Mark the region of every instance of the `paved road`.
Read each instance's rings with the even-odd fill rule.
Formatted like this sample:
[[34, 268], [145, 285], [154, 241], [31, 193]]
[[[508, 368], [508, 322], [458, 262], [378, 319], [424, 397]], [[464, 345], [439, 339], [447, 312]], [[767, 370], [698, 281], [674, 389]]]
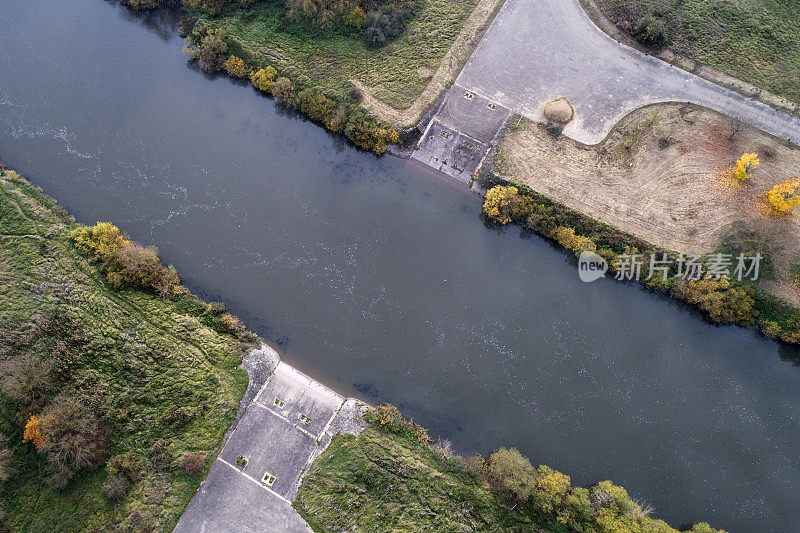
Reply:
[[617, 122], [628, 113], [647, 104], [669, 101], [692, 102], [738, 118], [767, 132], [800, 144], [800, 119], [779, 111], [618, 43], [597, 28], [585, 13], [577, 0], [507, 0], [459, 76], [456, 83], [534, 120], [540, 120], [544, 104], [555, 97], [566, 96], [575, 108], [575, 119], [564, 129], [564, 134], [586, 144], [594, 144], [603, 140]]

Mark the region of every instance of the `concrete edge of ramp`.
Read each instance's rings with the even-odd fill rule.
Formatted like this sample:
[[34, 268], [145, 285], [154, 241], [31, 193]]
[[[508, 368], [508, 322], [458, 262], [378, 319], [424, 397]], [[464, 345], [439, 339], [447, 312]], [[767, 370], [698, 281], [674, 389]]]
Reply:
[[358, 435], [366, 426], [360, 415], [370, 406], [356, 399], [344, 397], [281, 360], [277, 351], [263, 344], [246, 356], [242, 364], [250, 376], [250, 383], [243, 399], [239, 417], [233, 421], [206, 479], [202, 481], [175, 528], [174, 532], [245, 532], [254, 531], [290, 532], [311, 530], [292, 505], [305, 474], [313, 462], [327, 447], [335, 435], [345, 433]]

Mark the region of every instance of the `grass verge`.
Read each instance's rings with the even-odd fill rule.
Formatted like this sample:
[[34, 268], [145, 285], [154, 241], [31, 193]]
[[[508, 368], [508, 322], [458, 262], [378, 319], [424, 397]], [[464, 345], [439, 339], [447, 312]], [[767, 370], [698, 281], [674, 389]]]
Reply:
[[426, 0], [419, 11], [409, 22], [402, 35], [395, 40], [379, 48], [368, 47], [359, 35], [344, 31], [322, 30], [308, 22], [287, 16], [284, 1], [261, 2], [248, 9], [234, 9], [218, 16], [203, 15], [203, 19], [211, 29], [221, 29], [232, 44], [231, 52], [260, 67], [271, 65], [301, 86], [316, 86], [340, 101], [347, 101], [354, 86], [349, 79], [355, 77], [372, 89], [372, 94], [382, 101], [398, 109], [408, 109], [424, 90], [457, 37], [462, 27], [479, 0]]

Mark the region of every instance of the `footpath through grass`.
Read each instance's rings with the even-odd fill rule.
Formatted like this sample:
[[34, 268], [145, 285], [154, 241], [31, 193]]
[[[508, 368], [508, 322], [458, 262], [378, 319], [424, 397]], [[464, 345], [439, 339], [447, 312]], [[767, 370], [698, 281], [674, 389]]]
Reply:
[[241, 355], [252, 344], [248, 333], [228, 334], [220, 318], [221, 305], [207, 306], [191, 295], [170, 298], [134, 288], [112, 289], [100, 263], [94, 263], [76, 250], [68, 235], [78, 225], [55, 201], [8, 170], [0, 178], [0, 424], [0, 531], [170, 531], [195, 491], [237, 409], [247, 383], [247, 374], [238, 367]]
[[800, 1], [786, 0], [593, 0], [612, 21], [625, 31], [634, 32], [640, 21], [645, 20], [652, 26], [658, 26], [666, 33], [667, 48], [673, 51], [778, 95], [800, 103], [800, 14]]

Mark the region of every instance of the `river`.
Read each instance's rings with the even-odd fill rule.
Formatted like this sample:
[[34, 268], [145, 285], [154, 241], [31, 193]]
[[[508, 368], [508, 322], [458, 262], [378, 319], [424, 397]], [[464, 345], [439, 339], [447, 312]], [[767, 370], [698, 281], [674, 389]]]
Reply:
[[500, 231], [485, 228], [479, 217], [480, 199], [458, 185], [407, 160], [367, 155], [229, 78], [205, 75], [186, 61], [171, 12], [136, 14], [104, 0], [3, 0], [0, 4], [0, 150], [8, 165], [42, 187], [85, 224], [108, 219], [142, 243], [157, 245], [165, 261], [174, 264], [192, 290], [209, 300], [222, 300], [254, 330], [277, 345], [287, 361], [339, 391], [372, 402], [391, 402], [460, 449], [486, 453], [499, 446], [515, 446], [535, 461], [563, 470], [579, 485], [610, 478], [655, 507], [655, 514], [677, 527], [682, 521], [705, 520], [731, 531], [796, 532], [800, 518], [800, 354], [745, 329], [713, 326], [687, 307], [633, 286], [608, 280], [580, 283], [572, 258], [543, 240], [512, 227]]

